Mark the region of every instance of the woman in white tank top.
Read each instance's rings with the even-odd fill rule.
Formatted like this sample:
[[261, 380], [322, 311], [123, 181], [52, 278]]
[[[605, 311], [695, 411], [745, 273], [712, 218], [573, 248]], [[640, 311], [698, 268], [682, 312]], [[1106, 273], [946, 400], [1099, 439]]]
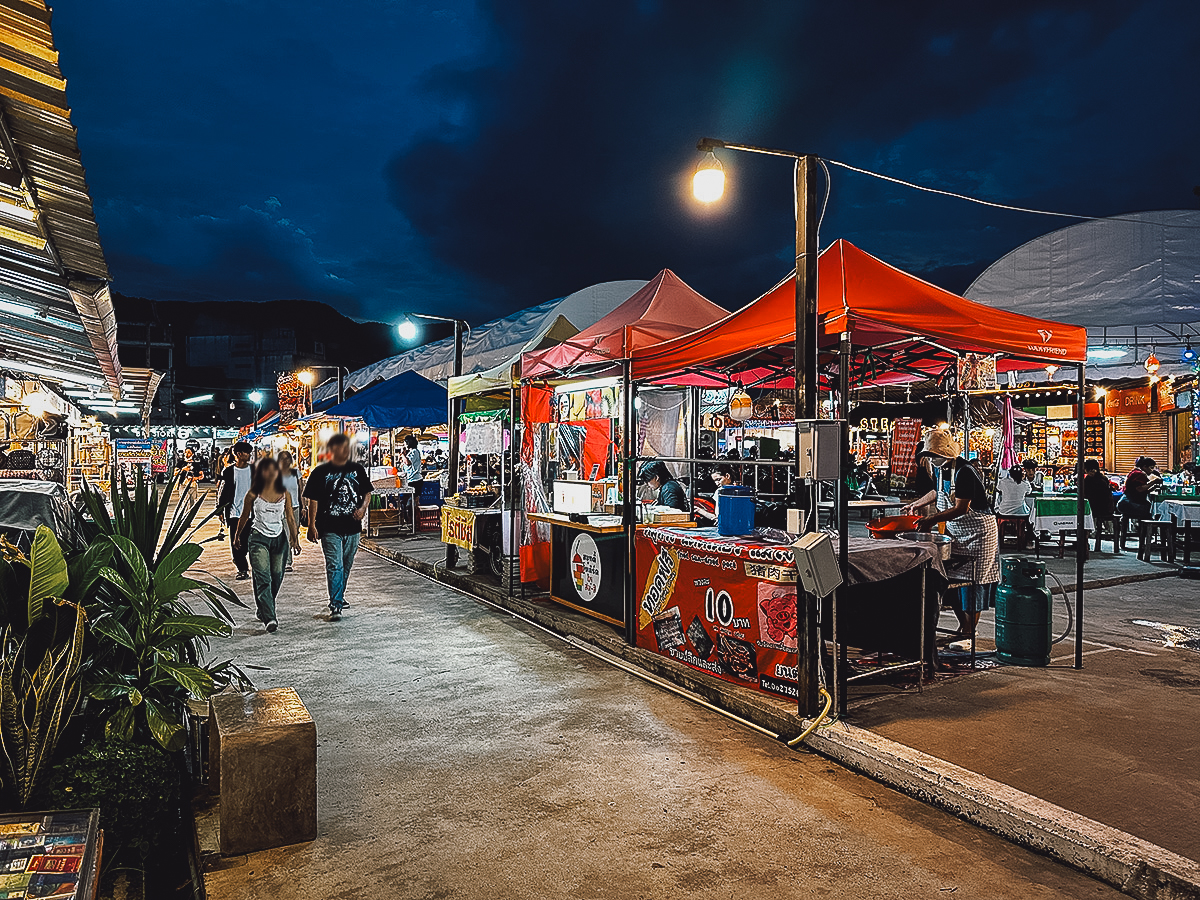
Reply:
[[300, 552], [299, 532], [291, 496], [283, 484], [278, 463], [269, 456], [257, 462], [250, 490], [245, 499], [234, 540], [239, 546], [245, 541], [251, 568], [258, 617], [272, 634], [277, 628], [276, 600], [291, 554]]

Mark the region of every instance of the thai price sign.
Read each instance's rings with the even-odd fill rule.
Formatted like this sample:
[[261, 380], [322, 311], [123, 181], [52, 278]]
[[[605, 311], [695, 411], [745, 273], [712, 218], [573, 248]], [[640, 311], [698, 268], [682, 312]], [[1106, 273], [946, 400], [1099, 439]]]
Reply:
[[646, 528], [638, 534], [637, 560], [638, 570], [637, 644], [722, 679], [788, 698], [796, 698], [797, 604], [796, 569], [792, 547], [763, 540], [723, 537], [713, 529]]

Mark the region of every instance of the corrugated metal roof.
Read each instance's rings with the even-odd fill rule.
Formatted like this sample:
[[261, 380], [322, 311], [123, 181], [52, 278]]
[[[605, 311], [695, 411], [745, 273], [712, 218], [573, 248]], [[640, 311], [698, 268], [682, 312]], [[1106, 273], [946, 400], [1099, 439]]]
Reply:
[[51, 376], [51, 371], [84, 384], [103, 384], [116, 400], [122, 395], [122, 376], [116, 341], [116, 322], [108, 286], [109, 278], [91, 202], [50, 25], [50, 12], [42, 0], [1, 0], [0, 5], [0, 321], [5, 339], [0, 345], [0, 366]]

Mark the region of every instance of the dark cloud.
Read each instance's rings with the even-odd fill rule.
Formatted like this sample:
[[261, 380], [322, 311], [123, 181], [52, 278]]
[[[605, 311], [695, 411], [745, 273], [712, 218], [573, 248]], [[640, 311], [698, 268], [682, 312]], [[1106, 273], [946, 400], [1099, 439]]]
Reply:
[[[699, 210], [688, 194], [695, 140], [704, 135], [805, 150], [936, 186], [1005, 201], [1100, 214], [1194, 204], [1200, 124], [1193, 97], [1200, 78], [1200, 4], [1175, 2], [1011, 2], [1001, 5], [623, 0], [586, 4], [546, 0], [216, 0], [203, 4], [163, 4], [149, 0], [58, 0], [54, 24], [105, 247], [120, 291], [163, 298], [324, 300], [353, 315], [390, 321], [404, 311], [457, 312], [479, 321], [601, 281], [650, 275], [667, 265], [714, 300], [736, 306], [771, 285], [790, 267], [792, 222], [789, 163], [725, 153], [730, 189], [720, 207]], [[845, 237], [898, 265], [960, 290], [971, 272], [1059, 221], [974, 208], [836, 171], [822, 238]]]
[[[694, 139], [706, 135], [820, 153], [940, 187], [992, 198], [1101, 213], [1183, 203], [1182, 183], [1193, 184], [1197, 122], [1179, 101], [1185, 86], [1200, 83], [1200, 14], [1183, 4], [1010, 3], [989, 12], [956, 4], [739, 4], [704, 2], [615, 2], [603, 6], [532, 2], [489, 4], [493, 41], [479, 59], [433, 72], [427, 88], [468, 111], [400, 151], [388, 167], [391, 198], [446, 264], [486, 280], [514, 303], [607, 278], [647, 276], [665, 264], [723, 303], [739, 303], [773, 283], [790, 265], [791, 201], [787, 162], [725, 153], [730, 190], [721, 209], [698, 210], [686, 193]], [[843, 236], [917, 271], [944, 275], [962, 290], [962, 274], [1059, 222], [971, 208], [837, 171], [823, 238]]]

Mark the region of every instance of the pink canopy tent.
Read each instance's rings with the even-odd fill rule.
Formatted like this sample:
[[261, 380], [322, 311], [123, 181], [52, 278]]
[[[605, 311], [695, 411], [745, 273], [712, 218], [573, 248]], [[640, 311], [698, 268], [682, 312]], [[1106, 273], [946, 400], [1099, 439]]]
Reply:
[[700, 295], [669, 269], [665, 269], [606, 316], [568, 340], [547, 349], [524, 354], [522, 358], [522, 379], [558, 378], [581, 372], [599, 374], [596, 370], [630, 357], [635, 350], [654, 345], [723, 319], [729, 312]]

